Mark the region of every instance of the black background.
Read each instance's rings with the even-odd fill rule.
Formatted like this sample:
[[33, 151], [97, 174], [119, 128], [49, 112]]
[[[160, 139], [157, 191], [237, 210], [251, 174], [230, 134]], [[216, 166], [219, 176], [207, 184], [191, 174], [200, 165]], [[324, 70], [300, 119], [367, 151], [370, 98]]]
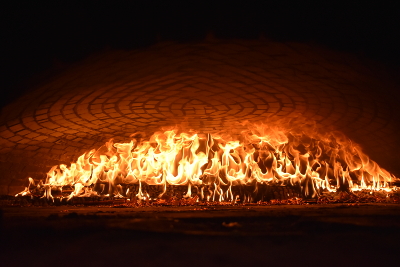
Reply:
[[383, 63], [396, 73], [399, 69], [400, 53], [400, 22], [399, 9], [395, 2], [347, 1], [350, 3], [333, 1], [276, 1], [276, 3], [263, 1], [247, 1], [230, 3], [226, 1], [189, 1], [135, 1], [125, 5], [107, 4], [99, 1], [87, 3], [72, 4], [67, 1], [54, 1], [43, 6], [36, 3], [16, 3], [1, 8], [1, 40], [3, 47], [1, 51], [2, 76], [1, 81], [2, 93], [0, 101], [0, 107], [10, 102], [29, 88], [32, 83], [32, 78], [44, 73], [55, 72], [64, 66], [80, 60], [92, 53], [106, 49], [132, 49], [148, 46], [162, 40], [187, 41], [203, 40], [209, 33], [220, 39], [238, 38], [257, 39], [262, 35], [269, 39], [277, 41], [295, 41], [316, 43], [337, 50], [349, 52]]

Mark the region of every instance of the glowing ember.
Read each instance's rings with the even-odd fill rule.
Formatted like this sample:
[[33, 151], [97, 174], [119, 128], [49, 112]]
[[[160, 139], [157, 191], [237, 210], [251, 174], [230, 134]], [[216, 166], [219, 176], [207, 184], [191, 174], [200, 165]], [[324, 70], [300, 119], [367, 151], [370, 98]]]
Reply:
[[287, 188], [280, 193], [289, 197], [314, 198], [337, 191], [349, 193], [362, 190], [386, 192], [396, 189], [390, 185], [396, 178], [365, 155], [359, 147], [341, 134], [336, 132], [321, 134], [308, 125], [294, 126], [290, 124], [252, 125], [247, 123], [241, 125], [249, 128], [237, 134], [225, 132], [213, 134], [201, 134], [193, 131], [183, 132], [176, 128], [154, 133], [150, 138], [145, 139], [143, 133], [132, 134], [130, 143], [114, 143], [112, 139], [96, 150], [92, 150], [82, 155], [71, 166], [61, 165], [52, 167], [48, 173], [46, 181], [37, 183], [31, 177], [29, 186], [16, 196], [32, 195], [32, 190], [40, 191], [44, 198], [53, 199], [57, 195], [70, 199], [74, 197], [109, 196], [116, 198], [123, 198], [143, 200], [156, 199], [160, 201], [167, 195], [174, 195], [167, 188], [184, 188], [184, 193], [181, 197], [194, 201], [253, 202], [274, 198], [271, 188]]

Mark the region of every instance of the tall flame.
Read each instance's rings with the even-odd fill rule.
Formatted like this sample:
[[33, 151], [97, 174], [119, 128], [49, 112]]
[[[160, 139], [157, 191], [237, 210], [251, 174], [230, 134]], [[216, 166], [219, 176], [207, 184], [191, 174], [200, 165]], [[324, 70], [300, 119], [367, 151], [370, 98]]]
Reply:
[[[306, 125], [298, 128], [282, 124], [269, 125], [244, 123], [247, 129], [235, 134], [226, 131], [213, 134], [203, 134], [192, 131], [180, 131], [178, 127], [154, 133], [147, 140], [144, 133], [132, 134], [130, 143], [114, 143], [112, 139], [96, 150], [92, 150], [80, 156], [77, 161], [69, 166], [62, 164], [51, 168], [44, 183], [40, 182], [38, 186], [44, 189], [43, 197], [52, 198], [52, 190], [61, 190], [66, 186], [73, 186], [72, 193], [67, 198], [108, 194], [117, 197], [135, 197], [139, 199], [150, 198], [149, 194], [144, 187], [157, 186], [161, 189], [157, 197], [161, 198], [166, 192], [168, 186], [187, 186], [185, 197], [191, 197], [195, 194], [203, 201], [237, 201], [239, 196], [235, 187], [253, 186], [251, 194], [241, 194], [242, 201], [255, 201], [254, 194], [262, 186], [289, 186], [298, 189], [302, 196], [308, 198], [317, 197], [324, 192], [368, 190], [391, 190], [390, 184], [396, 178], [362, 152], [360, 147], [338, 132], [333, 132], [322, 134]], [[29, 195], [35, 181], [29, 177], [30, 186], [18, 195]]]

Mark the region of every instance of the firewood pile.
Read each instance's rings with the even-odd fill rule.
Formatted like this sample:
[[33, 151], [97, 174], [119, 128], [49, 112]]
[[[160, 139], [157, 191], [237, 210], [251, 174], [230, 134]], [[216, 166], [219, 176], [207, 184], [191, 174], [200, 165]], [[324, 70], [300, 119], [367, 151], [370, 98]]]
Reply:
[[64, 187], [62, 191], [58, 190], [52, 191], [52, 198], [44, 197], [41, 188], [32, 189], [30, 195], [4, 196], [0, 198], [0, 205], [23, 206], [71, 205], [94, 206], [133, 207], [160, 206], [221, 206], [244, 205], [292, 205], [315, 204], [352, 203], [392, 203], [396, 204], [400, 203], [400, 190], [393, 190], [389, 192], [383, 190], [379, 191], [374, 191], [364, 190], [353, 192], [349, 191], [337, 192], [321, 192], [313, 198], [306, 198], [302, 196], [298, 188], [289, 186], [278, 186], [262, 185], [258, 184], [257, 186], [236, 186], [231, 188], [232, 195], [237, 197], [232, 200], [227, 201], [222, 198], [215, 192], [215, 188], [205, 186], [204, 188], [192, 187], [190, 196], [188, 195], [187, 186], [168, 185], [166, 189], [159, 185], [142, 185], [141, 190], [142, 194], [138, 195], [139, 190], [138, 185], [132, 185], [126, 186], [123, 190], [128, 193], [124, 195], [112, 196], [109, 194], [100, 194], [77, 196], [71, 198], [67, 197], [73, 192], [73, 187]]
[[318, 197], [317, 204], [343, 203], [387, 203], [400, 204], [400, 190], [395, 190], [388, 192], [383, 190], [377, 191], [361, 190], [363, 191], [349, 192], [328, 192], [323, 194], [322, 196]]

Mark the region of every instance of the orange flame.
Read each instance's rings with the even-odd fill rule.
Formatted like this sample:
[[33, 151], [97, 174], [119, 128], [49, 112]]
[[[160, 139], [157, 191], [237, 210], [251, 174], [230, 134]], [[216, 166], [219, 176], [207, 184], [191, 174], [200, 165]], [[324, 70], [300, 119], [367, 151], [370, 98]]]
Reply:
[[[44, 189], [43, 197], [52, 198], [52, 189], [62, 190], [65, 185], [74, 187], [68, 198], [109, 194], [115, 197], [126, 197], [134, 195], [139, 199], [149, 199], [149, 194], [142, 187], [156, 185], [163, 189], [158, 198], [165, 194], [168, 186], [187, 186], [185, 197], [193, 196], [192, 190], [196, 188], [196, 194], [202, 201], [236, 201], [239, 197], [232, 189], [236, 186], [256, 185], [269, 185], [290, 186], [298, 188], [304, 198], [312, 198], [321, 195], [324, 191], [391, 190], [390, 183], [394, 181], [395, 177], [366, 156], [360, 147], [338, 132], [319, 134], [315, 129], [304, 126], [297, 130], [293, 127], [275, 125], [275, 126], [248, 124], [241, 124], [249, 128], [237, 134], [222, 132], [214, 134], [201, 134], [193, 131], [181, 132], [176, 128], [154, 133], [149, 139], [144, 139], [144, 133], [132, 134], [130, 143], [114, 143], [112, 139], [98, 149], [90, 151], [80, 156], [77, 161], [69, 166], [62, 164], [51, 168], [47, 175], [46, 182], [36, 185]], [[29, 177], [30, 185], [20, 195], [30, 195], [30, 188], [36, 183]], [[126, 185], [136, 185], [137, 190], [132, 193], [132, 188]], [[251, 196], [245, 197], [248, 201], [252, 201]]]

